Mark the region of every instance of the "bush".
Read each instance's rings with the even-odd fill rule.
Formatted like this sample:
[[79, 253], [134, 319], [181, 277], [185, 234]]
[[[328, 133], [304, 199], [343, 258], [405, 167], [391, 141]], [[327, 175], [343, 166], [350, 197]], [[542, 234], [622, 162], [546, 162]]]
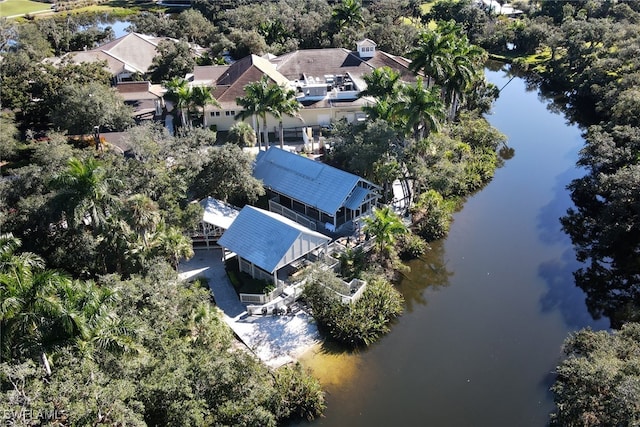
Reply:
[[364, 251], [361, 246], [354, 249], [348, 248], [337, 257], [340, 262], [340, 268], [342, 277], [347, 281], [348, 281], [354, 278], [359, 278], [361, 273], [366, 269], [367, 265], [366, 253]]
[[390, 282], [379, 276], [370, 276], [368, 280], [368, 284], [361, 298], [352, 304], [343, 304], [334, 292], [322, 284], [319, 276], [309, 282], [302, 295], [311, 308], [314, 317], [320, 326], [330, 338], [342, 344], [352, 348], [371, 345], [388, 332], [390, 322], [403, 312], [403, 298]]
[[446, 202], [439, 193], [433, 190], [431, 190], [420, 195], [415, 207], [412, 209], [413, 217], [413, 228], [418, 235], [427, 241], [439, 240], [447, 235], [450, 226], [451, 218], [455, 205], [451, 202]]
[[324, 398], [324, 394], [318, 381], [309, 374], [303, 370], [300, 364], [295, 364], [282, 367], [275, 372], [275, 387], [277, 391], [278, 400], [274, 412], [278, 418], [282, 420], [294, 417], [305, 418], [308, 420], [312, 420], [321, 414], [326, 407]]
[[398, 254], [402, 260], [408, 260], [418, 258], [424, 254], [429, 248], [428, 243], [419, 236], [412, 233], [407, 233], [400, 236], [397, 243], [398, 249]]

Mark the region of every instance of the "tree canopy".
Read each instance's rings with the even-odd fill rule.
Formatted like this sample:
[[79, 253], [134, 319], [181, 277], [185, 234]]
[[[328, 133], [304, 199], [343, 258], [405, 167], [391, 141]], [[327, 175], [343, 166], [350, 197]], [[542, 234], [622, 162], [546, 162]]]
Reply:
[[640, 422], [640, 376], [637, 369], [640, 358], [640, 324], [634, 323], [625, 326], [613, 334], [603, 331], [582, 330], [567, 338], [564, 345], [564, 350], [567, 357], [557, 368], [557, 379], [551, 390], [555, 393], [556, 410], [552, 416], [552, 425], [564, 426], [579, 425], [632, 425]]

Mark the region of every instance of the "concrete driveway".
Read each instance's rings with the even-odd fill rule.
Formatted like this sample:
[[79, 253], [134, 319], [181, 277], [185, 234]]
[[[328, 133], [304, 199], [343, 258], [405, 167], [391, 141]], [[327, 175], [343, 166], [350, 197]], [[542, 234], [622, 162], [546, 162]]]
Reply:
[[296, 360], [300, 355], [322, 341], [313, 318], [304, 311], [299, 311], [292, 315], [259, 315], [249, 316], [244, 305], [240, 301], [226, 274], [221, 258], [222, 253], [220, 248], [214, 249], [196, 249], [193, 258], [180, 264], [179, 269], [181, 279], [190, 280], [200, 277], [207, 279], [216, 304], [223, 312], [225, 321], [248, 348], [267, 365], [273, 367], [278, 367]]

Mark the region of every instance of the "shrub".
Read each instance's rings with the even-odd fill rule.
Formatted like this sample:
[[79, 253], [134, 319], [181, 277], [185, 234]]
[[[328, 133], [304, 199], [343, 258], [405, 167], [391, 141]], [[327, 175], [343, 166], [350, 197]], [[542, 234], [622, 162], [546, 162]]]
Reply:
[[412, 233], [405, 233], [407, 234], [401, 235], [397, 243], [398, 249], [398, 254], [402, 260], [408, 260], [418, 258], [424, 254], [429, 248], [428, 243], [419, 236]]
[[413, 227], [418, 235], [427, 241], [437, 240], [445, 237], [448, 232], [454, 207], [454, 202], [445, 201], [439, 193], [433, 190], [431, 190], [421, 195], [412, 211], [413, 215]]
[[347, 281], [348, 281], [354, 278], [359, 278], [361, 273], [366, 269], [367, 265], [366, 253], [364, 251], [361, 246], [354, 249], [348, 248], [337, 257], [340, 262], [340, 268], [342, 277]]
[[368, 284], [361, 298], [352, 304], [343, 304], [335, 293], [330, 289], [322, 284], [319, 277], [310, 280], [302, 295], [311, 308], [314, 317], [322, 329], [334, 340], [349, 347], [355, 348], [372, 344], [389, 331], [389, 323], [403, 312], [403, 298], [390, 282], [379, 276], [369, 276]]
[[321, 388], [320, 383], [307, 372], [303, 370], [300, 364], [283, 366], [275, 372], [275, 387], [277, 391], [278, 400], [275, 406], [274, 412], [279, 419], [284, 420], [295, 416], [312, 420], [320, 415], [326, 407], [325, 403], [324, 394]]

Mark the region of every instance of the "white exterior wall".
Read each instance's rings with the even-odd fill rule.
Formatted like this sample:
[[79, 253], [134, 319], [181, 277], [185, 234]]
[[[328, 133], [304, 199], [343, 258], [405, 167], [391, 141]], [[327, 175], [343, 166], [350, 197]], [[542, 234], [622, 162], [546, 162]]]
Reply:
[[[284, 128], [298, 128], [306, 126], [314, 126], [325, 125], [327, 119], [331, 122], [340, 120], [345, 118], [350, 122], [363, 113], [361, 108], [349, 105], [342, 105], [338, 107], [300, 109], [299, 114], [302, 119], [295, 117], [287, 116], [283, 116], [282, 120]], [[236, 122], [234, 116], [241, 110], [218, 110], [211, 107], [207, 107], [206, 112], [206, 126], [216, 125], [218, 131], [228, 131]], [[279, 128], [279, 121], [270, 115], [267, 115], [267, 127], [270, 133]], [[253, 126], [253, 119], [249, 118], [244, 121]], [[255, 119], [260, 121], [261, 133], [263, 124], [261, 119]], [[220, 115], [211, 115], [212, 112], [218, 112]]]
[[323, 239], [319, 237], [308, 235], [301, 235], [289, 249], [278, 265], [277, 269], [279, 269], [302, 257], [317, 248], [328, 243], [328, 239]]

